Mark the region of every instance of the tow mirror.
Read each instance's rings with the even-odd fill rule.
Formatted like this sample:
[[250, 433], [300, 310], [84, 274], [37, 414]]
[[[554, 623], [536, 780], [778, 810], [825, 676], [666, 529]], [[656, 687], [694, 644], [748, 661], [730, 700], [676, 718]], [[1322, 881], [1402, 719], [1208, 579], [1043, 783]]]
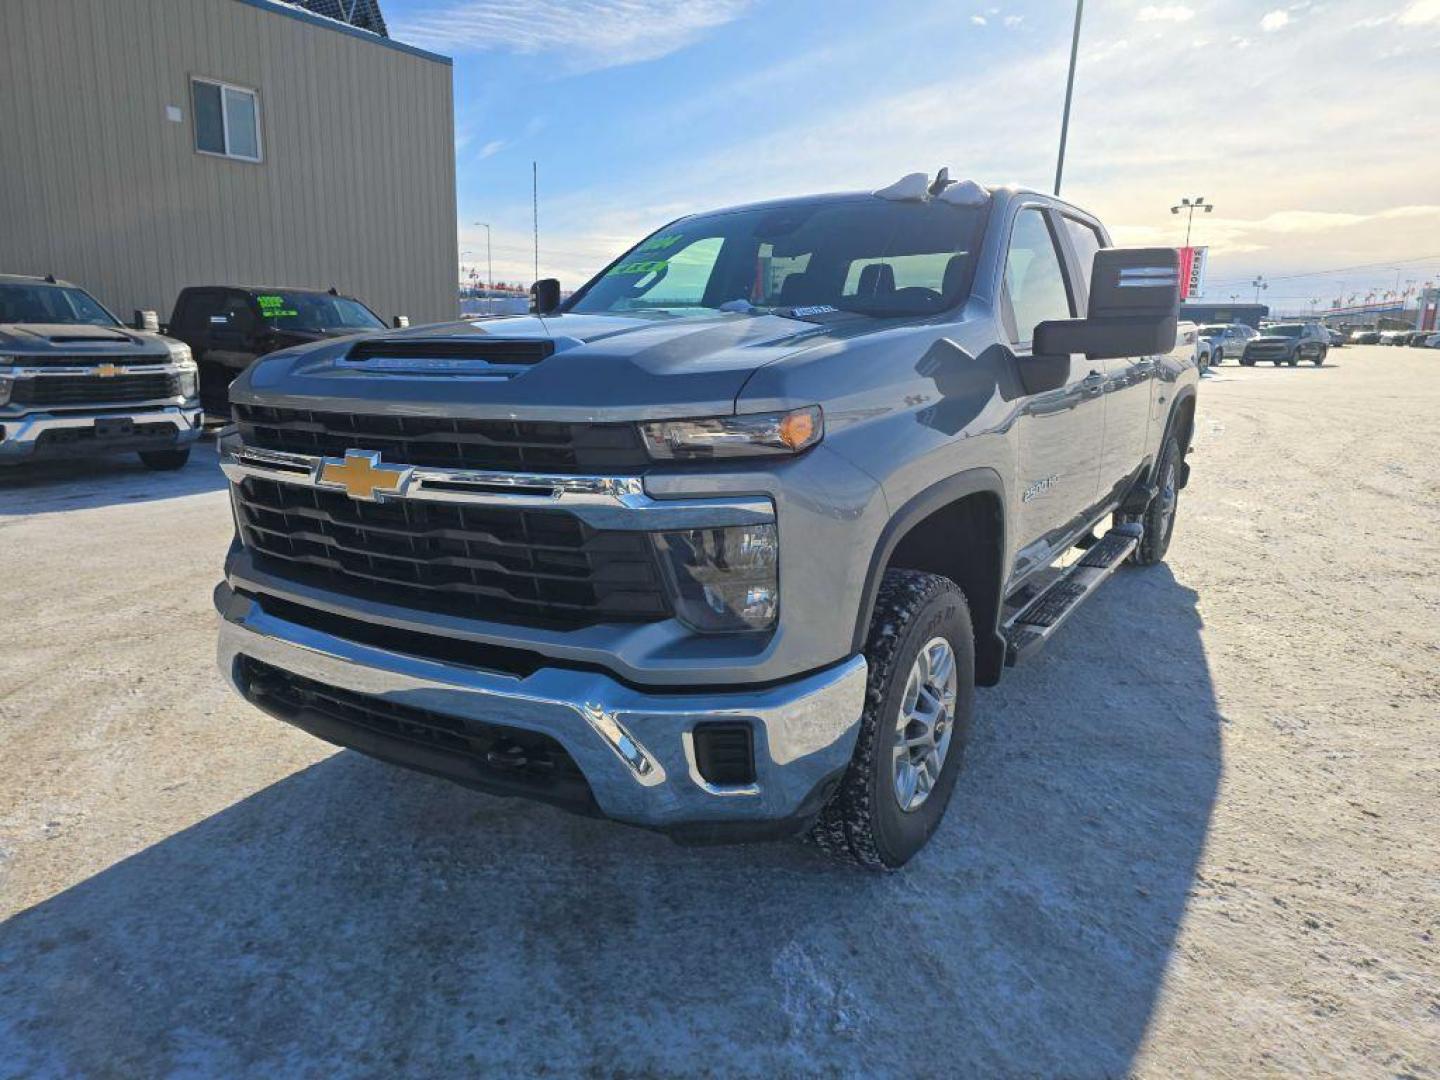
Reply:
[[157, 311], [136, 309], [133, 314], [132, 327], [137, 330], [148, 332], [158, 332], [160, 328]]
[[531, 313], [541, 315], [551, 314], [559, 309], [561, 300], [560, 291], [560, 282], [556, 279], [548, 278], [536, 281], [532, 286], [530, 292], [531, 303], [530, 305]]
[[1041, 322], [1035, 329], [1032, 346], [1036, 356], [1062, 356], [1081, 352], [1092, 359], [1120, 358], [1170, 352], [1175, 347], [1180, 299], [1178, 250], [1171, 248], [1108, 248], [1095, 253], [1087, 318]]
[[392, 324], [393, 328], [398, 329], [408, 328], [410, 325], [410, 321], [407, 315], [397, 315], [392, 318]]

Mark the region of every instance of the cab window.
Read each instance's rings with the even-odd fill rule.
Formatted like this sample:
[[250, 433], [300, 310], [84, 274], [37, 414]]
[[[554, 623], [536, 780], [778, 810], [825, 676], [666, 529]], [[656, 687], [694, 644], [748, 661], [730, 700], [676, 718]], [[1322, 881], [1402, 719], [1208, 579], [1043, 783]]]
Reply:
[[1063, 219], [1065, 229], [1075, 253], [1078, 272], [1088, 294], [1093, 268], [1095, 254], [1105, 246], [1097, 230], [1088, 224], [1077, 219], [1066, 216]]
[[1020, 211], [1015, 221], [1005, 265], [1004, 294], [1014, 341], [1018, 347], [1027, 348], [1033, 339], [1035, 327], [1043, 321], [1074, 318], [1074, 310], [1062, 264], [1044, 214], [1038, 209], [1028, 208]]

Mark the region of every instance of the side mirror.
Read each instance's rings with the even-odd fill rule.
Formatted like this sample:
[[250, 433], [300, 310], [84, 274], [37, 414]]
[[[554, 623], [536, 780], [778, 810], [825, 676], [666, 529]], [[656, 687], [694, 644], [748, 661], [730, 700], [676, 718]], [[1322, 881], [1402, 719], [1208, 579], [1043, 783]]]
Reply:
[[530, 308], [532, 314], [545, 315], [550, 314], [559, 309], [561, 300], [560, 293], [560, 284], [557, 279], [547, 278], [535, 282], [532, 286], [530, 292], [531, 303]]
[[1094, 257], [1088, 311], [1085, 319], [1056, 320], [1039, 323], [1034, 332], [1033, 351], [1037, 356], [1064, 355], [1082, 353], [1093, 359], [1120, 358], [1170, 352], [1176, 344], [1180, 296], [1178, 250], [1171, 248], [1112, 248], [1099, 250]]
[[392, 324], [393, 328], [398, 329], [408, 328], [410, 324], [409, 316], [401, 315], [395, 315], [392, 320]]
[[160, 328], [157, 311], [136, 309], [133, 314], [132, 325], [135, 330], [150, 332], [158, 332]]

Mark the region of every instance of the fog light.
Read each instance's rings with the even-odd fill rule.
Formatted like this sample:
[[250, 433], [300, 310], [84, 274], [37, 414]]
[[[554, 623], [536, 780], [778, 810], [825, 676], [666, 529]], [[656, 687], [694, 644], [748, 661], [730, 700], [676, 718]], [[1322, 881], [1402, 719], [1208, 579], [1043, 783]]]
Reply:
[[655, 538], [678, 619], [697, 631], [715, 633], [772, 629], [778, 613], [778, 539], [774, 524], [701, 529], [656, 534]]
[[7, 405], [10, 401], [14, 382], [14, 378], [9, 374], [0, 374], [0, 406]]

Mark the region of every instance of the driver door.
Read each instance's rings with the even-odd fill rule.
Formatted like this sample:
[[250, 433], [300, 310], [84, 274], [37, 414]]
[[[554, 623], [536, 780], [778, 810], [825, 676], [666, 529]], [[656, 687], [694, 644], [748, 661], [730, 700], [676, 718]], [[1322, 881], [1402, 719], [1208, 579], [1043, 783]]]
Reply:
[[[1017, 576], [1051, 560], [1054, 548], [1062, 546], [1096, 504], [1104, 433], [1104, 386], [1106, 378], [1102, 363], [1092, 363], [1082, 354], [1072, 354], [1065, 385], [1028, 397], [1015, 427], [1019, 540], [1015, 571]], [[1034, 327], [1042, 321], [1075, 318], [1077, 292], [1069, 278], [1049, 213], [1038, 204], [1021, 208], [1014, 219], [1004, 267], [1002, 314], [1016, 357], [1030, 356]]]

